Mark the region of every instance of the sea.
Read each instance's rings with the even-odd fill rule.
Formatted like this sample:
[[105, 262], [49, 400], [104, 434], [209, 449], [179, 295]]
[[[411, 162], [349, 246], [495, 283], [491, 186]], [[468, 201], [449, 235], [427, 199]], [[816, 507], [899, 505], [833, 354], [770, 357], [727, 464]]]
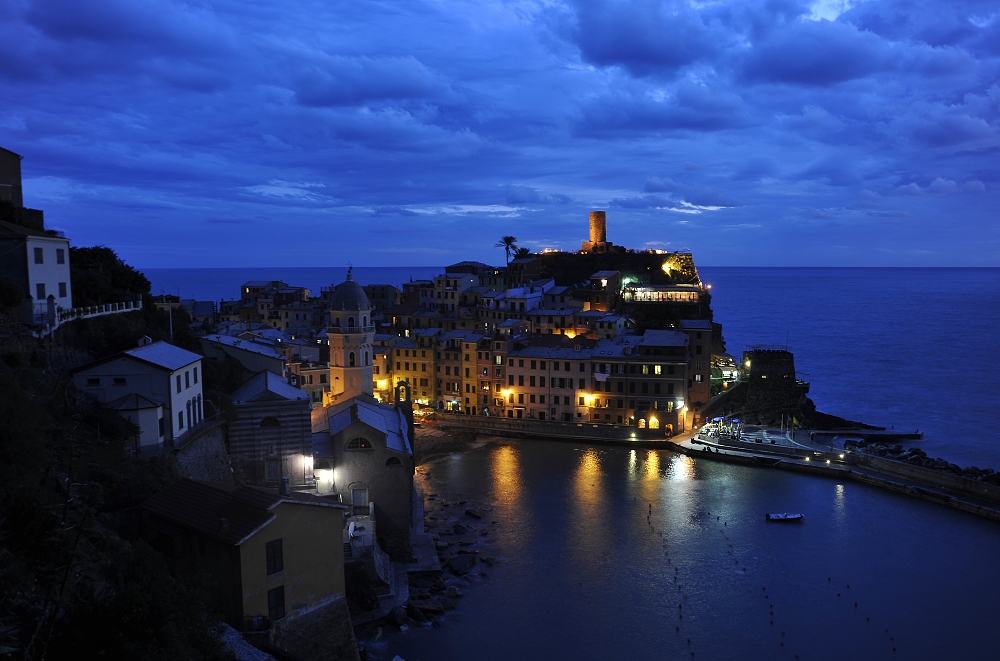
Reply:
[[[759, 468], [720, 464], [663, 451], [513, 439], [483, 439], [477, 446], [423, 463], [417, 477], [426, 491], [491, 507], [495, 524], [480, 553], [494, 555], [500, 564], [460, 580], [465, 597], [436, 627], [426, 625], [404, 632], [364, 633], [361, 642], [375, 659], [425, 661], [532, 659], [1000, 659], [993, 627], [1000, 605], [1000, 524], [942, 506], [854, 483]], [[712, 285], [714, 319], [722, 324], [727, 351], [738, 358], [747, 346], [788, 346], [819, 410], [886, 428], [923, 432], [924, 439], [905, 443], [960, 465], [1000, 468], [1000, 391], [991, 380], [1000, 326], [1000, 268], [778, 268], [699, 267], [702, 279]], [[316, 289], [343, 281], [344, 268], [148, 269], [154, 291], [212, 300], [239, 297], [239, 285], [249, 279], [275, 279]], [[358, 282], [396, 284], [439, 274], [442, 268], [354, 268]], [[765, 512], [803, 512], [802, 524], [767, 524]]]

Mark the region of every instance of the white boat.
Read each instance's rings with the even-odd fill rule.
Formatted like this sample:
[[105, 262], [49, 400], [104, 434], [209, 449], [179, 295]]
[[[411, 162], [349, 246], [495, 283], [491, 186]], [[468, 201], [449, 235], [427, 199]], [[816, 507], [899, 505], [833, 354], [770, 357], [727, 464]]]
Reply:
[[803, 515], [799, 513], [770, 513], [765, 515], [768, 521], [799, 521], [803, 520]]

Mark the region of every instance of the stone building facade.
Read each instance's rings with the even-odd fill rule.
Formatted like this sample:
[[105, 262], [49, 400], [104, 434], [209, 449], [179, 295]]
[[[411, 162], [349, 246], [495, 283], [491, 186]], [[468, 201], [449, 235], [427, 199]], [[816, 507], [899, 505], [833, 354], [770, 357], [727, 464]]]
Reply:
[[246, 483], [261, 486], [277, 486], [283, 477], [287, 477], [292, 488], [311, 488], [314, 484], [311, 439], [311, 406], [309, 393], [289, 384], [283, 377], [264, 370], [243, 383], [232, 397], [237, 413], [237, 420], [230, 425], [230, 452]]

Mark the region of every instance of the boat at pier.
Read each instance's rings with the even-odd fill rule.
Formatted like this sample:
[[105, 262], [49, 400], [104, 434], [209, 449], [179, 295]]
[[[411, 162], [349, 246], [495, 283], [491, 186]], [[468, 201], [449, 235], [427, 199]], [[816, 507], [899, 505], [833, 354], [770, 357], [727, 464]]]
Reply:
[[770, 513], [765, 515], [768, 521], [788, 522], [791, 521], [803, 521], [803, 515], [799, 513]]

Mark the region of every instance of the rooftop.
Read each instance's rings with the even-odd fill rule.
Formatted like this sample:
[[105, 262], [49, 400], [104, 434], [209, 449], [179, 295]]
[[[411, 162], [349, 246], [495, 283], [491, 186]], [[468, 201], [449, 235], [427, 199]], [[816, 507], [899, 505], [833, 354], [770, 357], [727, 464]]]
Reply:
[[258, 373], [246, 381], [233, 393], [232, 398], [234, 404], [244, 404], [256, 401], [275, 400], [284, 400], [291, 401], [304, 400], [309, 401], [308, 393], [290, 384], [278, 374], [266, 370]]
[[[395, 407], [355, 398], [350, 406], [329, 417], [329, 437], [346, 429], [356, 422], [360, 422], [386, 435], [386, 445], [389, 449], [412, 455], [412, 447], [408, 439], [408, 422], [403, 412]], [[327, 448], [330, 439], [326, 439], [327, 444], [320, 443], [319, 449], [314, 446], [314, 452], [324, 456], [332, 456], [332, 447]], [[330, 452], [325, 452], [328, 448]]]
[[273, 509], [283, 503], [328, 507], [343, 510], [347, 507], [322, 497], [301, 493], [292, 493], [282, 496], [275, 490], [250, 486], [233, 487], [228, 485], [187, 479], [182, 479], [143, 502], [140, 507], [151, 514], [232, 545], [240, 545], [276, 518]]
[[137, 410], [158, 408], [162, 405], [139, 394], [129, 394], [107, 403], [105, 407], [117, 410]]
[[148, 345], [127, 350], [123, 352], [124, 354], [147, 363], [173, 371], [191, 364], [203, 358], [201, 355], [185, 350], [163, 341], [159, 341]]
[[686, 334], [682, 332], [673, 330], [646, 330], [641, 339], [641, 344], [645, 346], [655, 346], [659, 347], [674, 346], [687, 346], [688, 338]]
[[275, 350], [270, 346], [252, 341], [218, 334], [204, 336], [202, 340], [224, 345], [262, 355], [284, 360], [285, 356], [277, 354]]
[[713, 330], [711, 320], [695, 319], [693, 320], [681, 320], [680, 325], [681, 328], [687, 330], [706, 330], [710, 331]]
[[53, 230], [37, 230], [20, 225], [4, 221], [0, 221], [0, 237], [27, 237], [65, 240], [65, 238], [60, 236]]

